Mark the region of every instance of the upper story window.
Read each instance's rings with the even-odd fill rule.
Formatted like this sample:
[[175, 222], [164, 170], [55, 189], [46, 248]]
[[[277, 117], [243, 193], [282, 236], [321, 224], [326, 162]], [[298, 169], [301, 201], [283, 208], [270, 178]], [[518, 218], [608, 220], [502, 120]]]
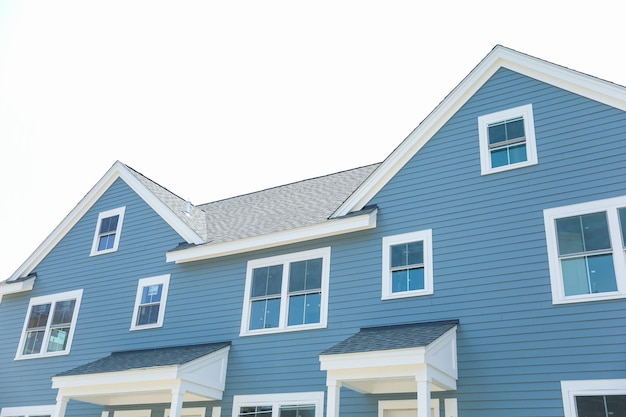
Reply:
[[483, 175], [536, 164], [538, 163], [535, 136], [532, 104], [518, 107], [478, 117], [481, 164], [481, 174]]
[[563, 399], [565, 417], [582, 417], [586, 416], [609, 417], [623, 416], [626, 412], [626, 380], [622, 379], [615, 380], [585, 380], [561, 381], [561, 387]]
[[601, 300], [626, 297], [626, 261], [625, 257], [626, 227], [626, 197], [615, 198], [544, 210], [544, 218], [549, 259], [553, 301], [554, 304], [584, 301]]
[[248, 262], [241, 331], [241, 335], [326, 327], [327, 315], [330, 260], [330, 247], [257, 260]]
[[422, 231], [412, 232], [383, 238], [382, 247], [382, 299], [390, 299], [433, 294], [432, 238], [432, 229]]
[[235, 395], [233, 399], [233, 406], [232, 417], [323, 417], [324, 392], [306, 392], [304, 393], [292, 393], [260, 395]]
[[165, 275], [140, 279], [138, 285], [132, 322], [130, 330], [135, 330], [159, 327], [163, 325], [170, 275]]
[[27, 316], [23, 328], [16, 359], [23, 359], [68, 354], [76, 325], [76, 322], [83, 290], [78, 290], [52, 295], [32, 298], [29, 303]]
[[91, 256], [117, 251], [122, 227], [123, 219], [125, 211], [125, 207], [115, 209], [106, 211], [99, 214], [91, 251]]

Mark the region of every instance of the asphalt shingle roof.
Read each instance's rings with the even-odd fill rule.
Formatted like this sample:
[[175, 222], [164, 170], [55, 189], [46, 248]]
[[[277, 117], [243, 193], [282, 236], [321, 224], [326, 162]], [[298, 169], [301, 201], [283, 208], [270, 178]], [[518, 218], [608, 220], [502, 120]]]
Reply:
[[148, 368], [164, 366], [181, 365], [217, 351], [230, 345], [230, 342], [223, 342], [219, 343], [214, 343], [194, 345], [137, 350], [114, 352], [108, 356], [55, 375], [56, 376], [70, 376], [103, 373], [125, 371], [135, 369]]
[[391, 350], [427, 346], [459, 323], [458, 320], [450, 320], [446, 321], [428, 322], [386, 326], [363, 328], [357, 333], [342, 341], [321, 353], [324, 355], [356, 353]]

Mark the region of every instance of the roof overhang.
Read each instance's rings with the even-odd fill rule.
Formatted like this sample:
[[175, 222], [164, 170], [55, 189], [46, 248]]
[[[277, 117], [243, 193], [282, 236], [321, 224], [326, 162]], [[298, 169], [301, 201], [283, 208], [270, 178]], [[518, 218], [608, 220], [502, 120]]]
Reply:
[[279, 246], [337, 235], [369, 229], [376, 228], [377, 208], [364, 209], [362, 213], [355, 213], [339, 218], [329, 220], [320, 224], [297, 228], [270, 234], [241, 239], [234, 241], [218, 243], [210, 243], [171, 251], [166, 254], [167, 262], [183, 263], [213, 258]]
[[5, 281], [0, 283], [0, 303], [4, 295], [11, 294], [28, 291], [32, 290], [37, 276], [33, 274], [23, 279], [15, 281]]
[[327, 374], [327, 380], [361, 393], [371, 394], [412, 393], [417, 391], [417, 381], [429, 381], [431, 391], [455, 390], [458, 377], [456, 346], [456, 335], [457, 327], [455, 326], [427, 345], [410, 348], [383, 350], [367, 352], [332, 354], [323, 354], [319, 356], [321, 370], [325, 370]]
[[58, 389], [58, 397], [81, 401], [106, 406], [161, 403], [169, 403], [175, 393], [183, 393], [183, 401], [201, 401], [218, 400], [222, 398], [225, 383], [229, 346], [187, 363], [180, 365], [160, 366], [149, 368], [140, 368], [117, 372], [111, 372], [80, 375], [56, 376], [52, 378], [52, 389]]

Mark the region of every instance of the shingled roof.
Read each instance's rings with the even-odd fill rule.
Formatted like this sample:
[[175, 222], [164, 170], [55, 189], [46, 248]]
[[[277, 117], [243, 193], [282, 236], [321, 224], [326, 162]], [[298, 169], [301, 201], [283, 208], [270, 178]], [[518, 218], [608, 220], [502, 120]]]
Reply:
[[199, 205], [189, 205], [185, 200], [128, 166], [131, 172], [158, 198], [165, 204], [182, 220], [208, 243], [218, 243], [283, 231], [321, 223], [327, 220], [333, 213], [363, 182], [380, 164], [374, 164], [366, 166], [279, 186], [222, 200]]
[[427, 322], [387, 326], [362, 328], [359, 332], [328, 349], [321, 353], [323, 355], [342, 354], [368, 352], [410, 348], [426, 346], [433, 342], [449, 330], [459, 324], [458, 320], [450, 320], [446, 321]]
[[224, 348], [230, 346], [230, 342], [223, 342], [219, 343], [214, 343], [194, 345], [170, 347], [114, 352], [108, 356], [55, 375], [56, 376], [69, 376], [93, 374], [125, 371], [129, 370], [164, 366], [181, 365], [212, 353]]

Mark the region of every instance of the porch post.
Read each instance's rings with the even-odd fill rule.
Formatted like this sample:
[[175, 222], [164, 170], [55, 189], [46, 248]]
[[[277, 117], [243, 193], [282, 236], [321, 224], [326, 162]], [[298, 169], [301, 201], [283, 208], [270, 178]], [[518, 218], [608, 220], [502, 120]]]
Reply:
[[428, 417], [431, 415], [430, 410], [430, 401], [431, 397], [430, 392], [430, 382], [426, 380], [417, 380], [417, 417]]
[[340, 391], [341, 383], [335, 380], [327, 380], [327, 408], [326, 417], [339, 417]]
[[170, 417], [180, 417], [182, 409], [184, 395], [185, 393], [184, 389], [180, 388], [181, 387], [177, 387], [172, 390], [172, 398], [170, 408]]
[[64, 417], [66, 411], [67, 405], [69, 401], [69, 397], [65, 397], [60, 394], [58, 394], [54, 412], [54, 417]]

